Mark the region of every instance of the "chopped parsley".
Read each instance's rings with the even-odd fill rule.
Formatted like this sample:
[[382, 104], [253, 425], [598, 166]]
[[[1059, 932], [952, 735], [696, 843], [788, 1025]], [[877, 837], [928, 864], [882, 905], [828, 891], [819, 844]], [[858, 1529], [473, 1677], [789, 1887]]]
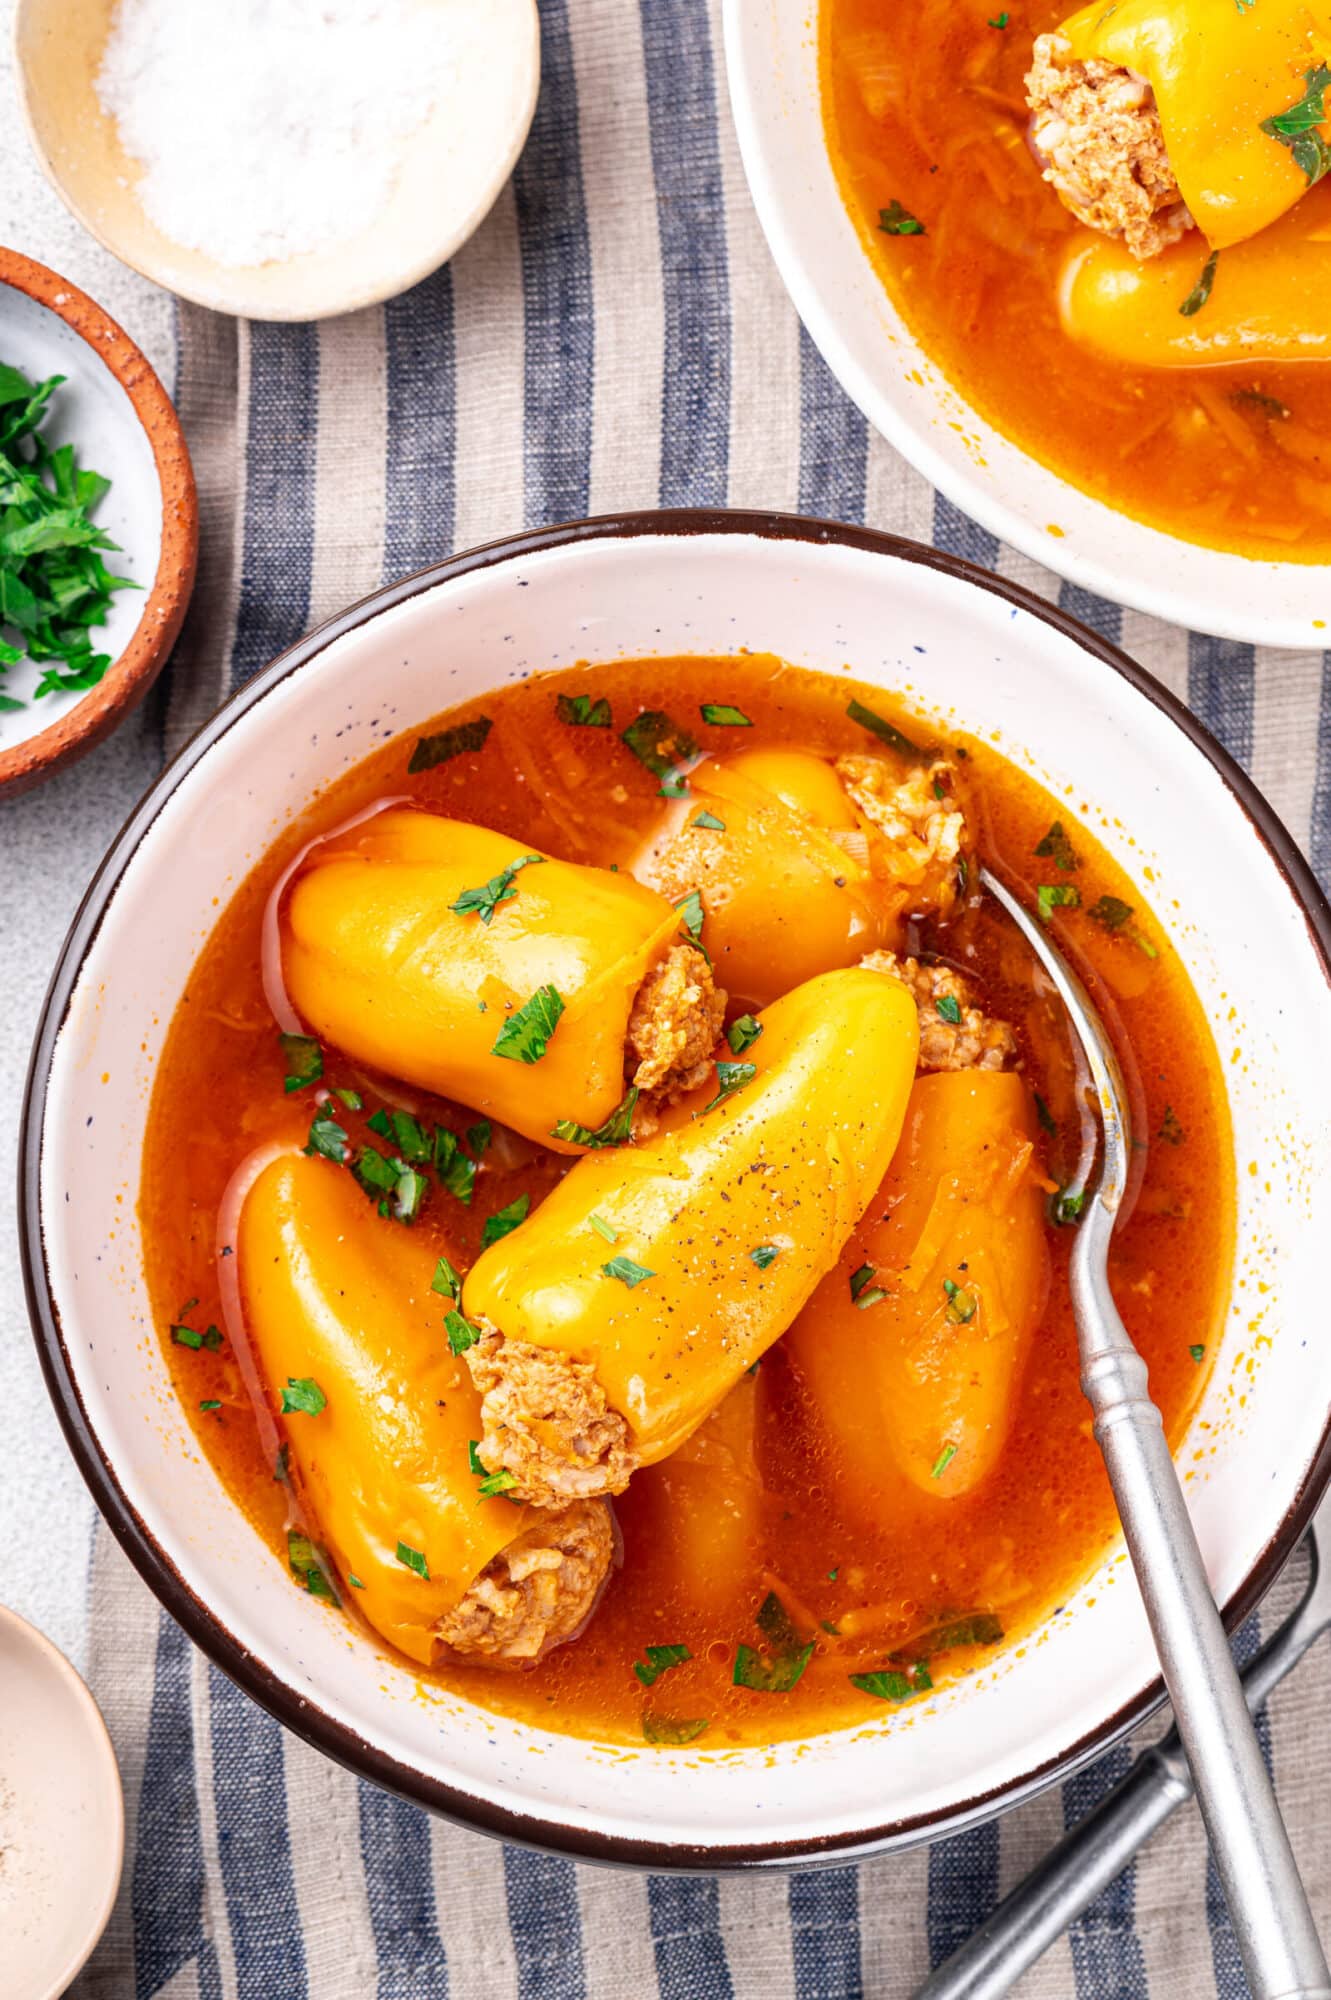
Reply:
[[[210, 1324], [202, 1333], [185, 1323], [175, 1323], [170, 1326], [170, 1334], [173, 1342], [192, 1351], [207, 1350], [211, 1352], [219, 1351], [223, 1343], [222, 1333], [216, 1325]], [[182, 1313], [190, 1308], [182, 1308]]]
[[340, 1602], [335, 1588], [327, 1572], [322, 1554], [305, 1534], [290, 1528], [287, 1533], [289, 1567], [310, 1596], [334, 1603]]
[[662, 1645], [649, 1645], [644, 1648], [645, 1661], [634, 1661], [633, 1672], [644, 1687], [651, 1687], [662, 1674], [690, 1659], [692, 1655], [688, 1646], [681, 1643]]
[[399, 1539], [396, 1545], [396, 1560], [424, 1580], [430, 1580], [430, 1572], [425, 1554], [413, 1548]]
[[956, 1455], [957, 1449], [956, 1444], [948, 1443], [941, 1450], [931, 1469], [931, 1478], [936, 1480], [941, 1478]]
[[450, 1351], [454, 1356], [461, 1356], [480, 1339], [479, 1329], [464, 1317], [455, 1306], [446, 1313], [444, 1323]]
[[392, 1199], [392, 1213], [395, 1219], [407, 1226], [415, 1222], [420, 1212], [428, 1186], [425, 1176], [415, 1169], [394, 1161], [394, 1165], [400, 1168]]
[[1053, 1220], [1060, 1225], [1072, 1224], [1079, 1221], [1085, 1207], [1086, 1195], [1085, 1191], [1071, 1191], [1061, 1188], [1055, 1197], [1052, 1206]]
[[694, 889], [674, 905], [675, 911], [679, 914], [682, 928], [695, 944], [699, 940], [704, 920], [704, 912], [700, 890]]
[[1184, 1129], [1172, 1106], [1166, 1105], [1163, 1115], [1161, 1126], [1157, 1136], [1160, 1142], [1174, 1146], [1180, 1145], [1185, 1137]]
[[1080, 906], [1081, 900], [1079, 889], [1074, 884], [1042, 885], [1037, 886], [1037, 906], [1041, 921], [1047, 925], [1051, 922], [1053, 909], [1063, 907], [1074, 908]]
[[958, 998], [950, 993], [935, 999], [936, 1011], [943, 1020], [953, 1025], [959, 1025], [961, 1021], [961, 1010]]
[[372, 1146], [366, 1146], [361, 1150], [354, 1163], [352, 1171], [364, 1190], [373, 1200], [384, 1202], [384, 1212], [388, 1212], [385, 1199], [396, 1191], [398, 1171], [393, 1163]]
[[530, 1207], [530, 1194], [524, 1192], [503, 1208], [491, 1214], [482, 1225], [482, 1248], [487, 1248], [513, 1231], [527, 1217]]
[[1287, 420], [1291, 414], [1289, 408], [1276, 398], [1266, 394], [1256, 387], [1245, 387], [1231, 392], [1230, 401], [1238, 407], [1273, 420]]
[[468, 1440], [468, 1462], [471, 1473], [478, 1478], [484, 1478], [487, 1474], [487, 1469], [481, 1460], [479, 1454], [477, 1440]]
[[1044, 1098], [1038, 1093], [1034, 1093], [1034, 1100], [1038, 1121], [1042, 1129], [1051, 1136], [1057, 1135], [1057, 1124]]
[[278, 1037], [285, 1064], [284, 1091], [289, 1094], [321, 1079], [323, 1074], [322, 1054], [318, 1041], [314, 1038], [296, 1034], [283, 1033]]
[[744, 1014], [731, 1024], [727, 1031], [727, 1042], [734, 1055], [741, 1056], [759, 1039], [763, 1032], [763, 1025], [751, 1014]]
[[432, 769], [466, 752], [479, 752], [484, 746], [492, 727], [492, 718], [481, 716], [442, 732], [418, 739], [408, 765], [408, 774], [412, 775]]
[[312, 1378], [288, 1378], [287, 1383], [281, 1394], [281, 1410], [284, 1415], [302, 1413], [317, 1417], [327, 1407], [327, 1399], [319, 1384]]
[[1059, 869], [1065, 872], [1074, 872], [1079, 866], [1079, 859], [1061, 822], [1056, 820], [1033, 850], [1035, 857], [1052, 860]]
[[386, 1138], [392, 1137], [393, 1131], [388, 1112], [386, 1108], [381, 1107], [372, 1114], [367, 1121], [368, 1129], [380, 1136]]
[[707, 830], [726, 831], [725, 823], [719, 818], [708, 810], [702, 809], [690, 823], [692, 829]]
[[366, 1587], [362, 1580], [357, 1577], [354, 1573], [348, 1573], [347, 1580], [348, 1584], [357, 1589], [364, 1590]]
[[753, 727], [751, 719], [736, 707], [727, 704], [703, 703], [700, 707], [701, 720], [707, 725], [730, 727]]
[[455, 1135], [445, 1127], [435, 1126], [433, 1136], [433, 1164], [441, 1186], [463, 1204], [469, 1206], [472, 1200], [477, 1169], [476, 1164], [463, 1153]]
[[551, 983], [541, 987], [505, 1021], [492, 1047], [494, 1055], [532, 1065], [544, 1056], [564, 1010], [563, 999]]
[[273, 1479], [274, 1483], [289, 1483], [289, 1441], [283, 1441], [279, 1448], [274, 1462]]
[[1206, 1349], [1204, 1344], [1189, 1345], [1189, 1354], [1194, 1363], [1200, 1365], [1205, 1355]]
[[627, 1255], [619, 1254], [600, 1267], [603, 1274], [619, 1280], [631, 1289], [654, 1276], [654, 1272], [638, 1263]]
[[452, 912], [461, 916], [477, 914], [482, 924], [489, 925], [499, 904], [516, 897], [516, 876], [525, 866], [542, 864], [546, 858], [538, 854], [527, 853], [514, 861], [480, 887], [465, 889], [449, 907]]
[[648, 710], [641, 713], [621, 734], [621, 740], [646, 769], [660, 779], [674, 778], [681, 786], [683, 781], [676, 777], [678, 767], [697, 756], [697, 743], [664, 712]]
[[1219, 250], [1212, 250], [1195, 285], [1178, 308], [1180, 315], [1190, 317], [1199, 313], [1209, 300], [1217, 271]]
[[[857, 700], [852, 698], [846, 709], [847, 716], [902, 756], [919, 761], [923, 756], [921, 749], [908, 738], [898, 728]], [[899, 230], [895, 233], [914, 233]]]
[[1288, 148], [1295, 163], [1304, 173], [1309, 188], [1331, 171], [1331, 147], [1316, 129], [1330, 117], [1325, 104], [1325, 94], [1331, 83], [1331, 68], [1324, 62], [1305, 72], [1305, 91], [1303, 97], [1285, 111], [1261, 122], [1260, 129]]
[[[958, 1616], [950, 1616], [945, 1621], [910, 1640], [908, 1653], [904, 1656], [907, 1663], [915, 1656], [927, 1659], [949, 1650], [964, 1646], [989, 1645], [1002, 1641], [1004, 1629], [999, 1619], [991, 1613], [977, 1612]], [[903, 1655], [892, 1655], [894, 1663], [903, 1664]]]
[[332, 1093], [346, 1109], [356, 1112], [362, 1111], [363, 1101], [360, 1094], [356, 1090], [338, 1087], [333, 1089]]
[[968, 1324], [974, 1317], [979, 1304], [974, 1292], [959, 1286], [951, 1277], [943, 1279], [943, 1289], [947, 1298], [946, 1316], [953, 1324]]
[[490, 1144], [492, 1133], [492, 1123], [488, 1120], [479, 1120], [467, 1129], [465, 1136], [468, 1144], [478, 1157], [482, 1156]]
[[339, 1165], [346, 1164], [351, 1154], [346, 1131], [339, 1123], [326, 1103], [317, 1110], [312, 1120], [304, 1153], [312, 1157], [323, 1157]]
[[861, 1295], [877, 1274], [874, 1266], [865, 1262], [852, 1273], [849, 1282], [851, 1300], [857, 1302]]
[[779, 1246], [764, 1244], [756, 1247], [749, 1253], [751, 1260], [760, 1270], [767, 1269], [776, 1259], [780, 1253]]
[[594, 698], [584, 693], [572, 696], [560, 694], [556, 698], [556, 707], [559, 720], [570, 725], [608, 728], [611, 724], [611, 707], [607, 697]]
[[223, 1408], [220, 1399], [204, 1399], [199, 1401], [197, 1407], [202, 1412], [214, 1412]]
[[446, 1255], [440, 1255], [431, 1282], [431, 1288], [435, 1293], [455, 1301], [461, 1297], [462, 1278]]
[[697, 1739], [709, 1726], [709, 1718], [678, 1719], [644, 1711], [642, 1718], [643, 1735], [647, 1742], [660, 1745], [683, 1746]]
[[1134, 906], [1112, 895], [1103, 895], [1088, 910], [1089, 917], [1107, 930], [1117, 930], [1127, 923], [1134, 913]]
[[504, 1495], [517, 1485], [517, 1476], [506, 1468], [482, 1478], [477, 1490], [480, 1499], [496, 1498]]
[[925, 1662], [919, 1662], [910, 1672], [888, 1669], [848, 1676], [850, 1683], [863, 1692], [879, 1699], [899, 1703], [909, 1700], [922, 1693], [932, 1690], [933, 1682]]
[[899, 199], [893, 198], [887, 207], [881, 209], [879, 225], [881, 232], [895, 236], [921, 236], [927, 233], [922, 222], [902, 205]]
[[738, 1646], [732, 1677], [732, 1685], [762, 1692], [785, 1693], [793, 1689], [802, 1676], [815, 1649], [814, 1640], [804, 1645], [781, 1599], [774, 1592], [769, 1594], [758, 1611], [755, 1621], [766, 1644], [763, 1653], [742, 1643]]
[[404, 1159], [413, 1164], [430, 1164], [433, 1154], [433, 1144], [418, 1121], [408, 1112], [398, 1109], [390, 1113], [391, 1132]]
[[751, 1080], [756, 1074], [756, 1065], [748, 1062], [729, 1062], [721, 1060], [716, 1063], [718, 1089], [717, 1094], [703, 1109], [709, 1112]]
[[987, 18], [987, 25], [996, 30], [1003, 31], [1008, 27], [1010, 19], [1010, 12], [1004, 11], [997, 16]]
[[614, 1229], [602, 1216], [593, 1212], [588, 1217], [589, 1224], [603, 1240], [612, 1245], [617, 1241], [617, 1233]]
[[559, 1120], [550, 1135], [570, 1144], [574, 1144], [596, 1149], [624, 1144], [630, 1136], [634, 1113], [639, 1093], [635, 1085], [629, 1089], [625, 1097], [599, 1128], [592, 1130], [573, 1120]]

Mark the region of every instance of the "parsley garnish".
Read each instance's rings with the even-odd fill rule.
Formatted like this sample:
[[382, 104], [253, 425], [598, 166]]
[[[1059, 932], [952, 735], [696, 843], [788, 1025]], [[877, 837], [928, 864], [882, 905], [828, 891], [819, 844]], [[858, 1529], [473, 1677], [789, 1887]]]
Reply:
[[468, 1128], [465, 1135], [467, 1142], [478, 1158], [484, 1154], [491, 1140], [492, 1134], [492, 1125], [490, 1120], [480, 1120]]
[[726, 827], [723, 821], [708, 810], [702, 809], [690, 823], [691, 828], [710, 830], [725, 831]]
[[641, 713], [621, 734], [621, 740], [649, 772], [661, 779], [671, 778], [682, 787], [683, 781], [675, 776], [678, 766], [697, 756], [698, 747], [692, 738], [664, 712], [648, 710]]
[[933, 1682], [926, 1665], [920, 1661], [910, 1673], [891, 1669], [847, 1676], [852, 1685], [875, 1698], [900, 1703], [913, 1698], [918, 1694], [932, 1690]]
[[556, 697], [557, 717], [564, 723], [575, 726], [609, 727], [611, 723], [611, 708], [608, 698], [602, 697], [594, 699], [585, 693], [572, 696], [561, 694]]
[[289, 1483], [289, 1441], [283, 1441], [276, 1455], [272, 1477], [275, 1483]]
[[931, 1469], [931, 1479], [940, 1479], [957, 1453], [957, 1447], [950, 1443], [944, 1446]]
[[612, 1245], [617, 1241], [617, 1233], [611, 1225], [602, 1217], [598, 1214], [593, 1212], [588, 1217], [589, 1224], [603, 1240]]
[[479, 1329], [464, 1317], [457, 1309], [453, 1308], [446, 1314], [444, 1323], [450, 1351], [454, 1356], [461, 1356], [480, 1339]]
[[943, 1289], [948, 1301], [946, 1316], [953, 1324], [968, 1324], [974, 1317], [979, 1303], [973, 1292], [959, 1286], [951, 1277], [943, 1279]]
[[645, 1740], [652, 1744], [679, 1746], [685, 1745], [697, 1739], [709, 1726], [709, 1718], [678, 1719], [650, 1713], [645, 1711], [642, 1717], [642, 1729]]
[[1163, 1114], [1161, 1126], [1157, 1137], [1161, 1142], [1174, 1146], [1181, 1144], [1185, 1136], [1184, 1129], [1172, 1107], [1167, 1104]]
[[1038, 1121], [1042, 1129], [1051, 1136], [1057, 1135], [1057, 1124], [1045, 1100], [1039, 1093], [1034, 1093], [1034, 1099]]
[[694, 889], [673, 906], [680, 918], [682, 928], [694, 943], [698, 943], [704, 920], [704, 912], [700, 890]]
[[[35, 385], [15, 367], [0, 364], [0, 626], [18, 634], [16, 645], [0, 639], [0, 676], [26, 654], [34, 662], [48, 662], [36, 688], [34, 699], [59, 691], [85, 691], [98, 685], [112, 662], [110, 653], [94, 653], [89, 629], [106, 623], [114, 591], [138, 586], [108, 571], [98, 551], [118, 548], [89, 518], [111, 483], [93, 470], [79, 470], [72, 443], [52, 450], [39, 433], [53, 392], [67, 379], [57, 374]], [[2, 695], [0, 708], [11, 711], [26, 706], [16, 696]]]
[[763, 1032], [763, 1025], [750, 1014], [745, 1014], [738, 1018], [727, 1030], [727, 1040], [733, 1054], [740, 1057], [756, 1042]]
[[1134, 907], [1119, 898], [1109, 895], [1102, 895], [1087, 913], [1090, 918], [1108, 930], [1117, 930], [1127, 923], [1134, 913]]
[[1324, 62], [1305, 73], [1305, 94], [1286, 111], [1261, 122], [1261, 130], [1289, 148], [1295, 163], [1304, 174], [1309, 188], [1331, 170], [1331, 147], [1315, 128], [1326, 121], [1329, 115], [1325, 106], [1325, 94], [1331, 83], [1331, 68]]
[[717, 1095], [702, 1109], [709, 1112], [749, 1081], [756, 1075], [756, 1065], [752, 1063], [717, 1061], [716, 1066], [718, 1088]]
[[1005, 11], [996, 16], [988, 18], [987, 23], [990, 27], [1000, 31], [1005, 30], [1009, 24], [1010, 14]]
[[482, 1231], [482, 1248], [487, 1248], [513, 1231], [526, 1217], [530, 1208], [530, 1194], [524, 1192], [503, 1208], [491, 1214], [485, 1221]]
[[334, 1603], [341, 1602], [326, 1570], [322, 1554], [304, 1533], [290, 1528], [287, 1534], [289, 1567], [310, 1595]]
[[348, 1584], [353, 1587], [362, 1590], [366, 1588], [365, 1584], [353, 1573], [348, 1573], [347, 1580]]
[[1036, 857], [1053, 860], [1058, 868], [1065, 872], [1075, 871], [1079, 866], [1079, 859], [1060, 821], [1055, 821], [1033, 851]]
[[482, 1479], [477, 1489], [479, 1498], [483, 1499], [499, 1497], [505, 1494], [517, 1485], [516, 1475], [508, 1470], [502, 1469]]
[[858, 701], [853, 698], [847, 707], [846, 713], [849, 718], [878, 738], [901, 755], [919, 761], [923, 756], [921, 749], [892, 724]]
[[1085, 1191], [1071, 1192], [1064, 1189], [1059, 1191], [1053, 1201], [1053, 1219], [1058, 1225], [1072, 1224], [1079, 1220], [1084, 1209], [1086, 1197]]
[[455, 1301], [461, 1296], [462, 1278], [446, 1255], [440, 1255], [431, 1283], [431, 1288], [435, 1293]]
[[928, 1659], [956, 1647], [995, 1644], [1004, 1637], [1004, 1629], [999, 1619], [991, 1613], [978, 1612], [948, 1619], [909, 1641], [909, 1651], [904, 1654], [893, 1654], [892, 1659], [899, 1664], [916, 1656]]
[[455, 1134], [443, 1127], [435, 1126], [433, 1136], [434, 1168], [441, 1185], [464, 1205], [471, 1205], [477, 1168], [475, 1163], [462, 1152]]
[[619, 1254], [600, 1267], [604, 1275], [621, 1280], [630, 1290], [656, 1274], [652, 1271], [644, 1267], [628, 1256]]
[[634, 1661], [633, 1673], [645, 1687], [651, 1687], [662, 1674], [693, 1657], [689, 1647], [681, 1643], [664, 1645], [650, 1645], [644, 1648], [646, 1662]]
[[761, 1270], [768, 1268], [775, 1260], [780, 1253], [779, 1246], [764, 1244], [756, 1247], [749, 1253], [752, 1261]]
[[423, 1579], [429, 1581], [430, 1573], [425, 1554], [399, 1540], [396, 1546], [396, 1560]]
[[286, 1067], [284, 1090], [289, 1094], [321, 1079], [323, 1074], [322, 1054], [317, 1040], [307, 1036], [283, 1033], [278, 1037]]
[[304, 1153], [312, 1157], [324, 1157], [339, 1165], [347, 1163], [350, 1153], [347, 1132], [337, 1121], [326, 1103], [317, 1110], [312, 1120]]
[[629, 1138], [639, 1090], [635, 1085], [629, 1089], [621, 1103], [597, 1129], [591, 1130], [573, 1120], [560, 1120], [551, 1131], [551, 1135], [567, 1143], [580, 1145], [590, 1148], [601, 1148], [623, 1144]]
[[802, 1676], [815, 1649], [814, 1641], [802, 1645], [796, 1629], [779, 1597], [774, 1592], [769, 1594], [760, 1608], [755, 1621], [766, 1643], [767, 1657], [745, 1644], [738, 1645], [732, 1677], [732, 1685], [762, 1692], [784, 1693], [793, 1689]]
[[705, 724], [730, 727], [753, 727], [751, 719], [736, 707], [727, 704], [703, 703], [700, 707], [701, 718]]
[[418, 739], [408, 765], [408, 774], [413, 775], [433, 768], [466, 752], [479, 752], [483, 747], [492, 727], [492, 718], [482, 716], [443, 732]]
[[391, 1132], [404, 1159], [414, 1164], [429, 1164], [433, 1154], [433, 1146], [419, 1122], [409, 1113], [402, 1110], [393, 1110], [390, 1114]]
[[893, 198], [887, 207], [880, 210], [880, 231], [895, 236], [921, 236], [927, 233], [922, 222], [902, 205], [899, 199]]
[[1217, 270], [1219, 250], [1212, 250], [1195, 285], [1179, 307], [1179, 315], [1192, 317], [1200, 312], [1210, 298]]
[[851, 1276], [849, 1282], [850, 1293], [852, 1301], [856, 1301], [876, 1275], [875, 1267], [868, 1263], [864, 1263]]
[[955, 995], [948, 994], [935, 999], [936, 1011], [943, 1020], [953, 1025], [959, 1025], [961, 1021], [961, 1010], [959, 1001]]
[[480, 1458], [477, 1440], [468, 1440], [468, 1457], [469, 1469], [474, 1476], [481, 1478], [486, 1477], [487, 1469]]
[[1042, 884], [1037, 886], [1037, 905], [1040, 918], [1046, 925], [1050, 923], [1054, 909], [1060, 907], [1079, 907], [1081, 902], [1080, 892], [1074, 884], [1062, 884], [1056, 885]]
[[[205, 1349], [211, 1352], [219, 1351], [223, 1343], [223, 1337], [219, 1328], [211, 1323], [202, 1333], [184, 1323], [175, 1323], [170, 1326], [170, 1334], [173, 1342], [193, 1351]], [[184, 1307], [182, 1313], [190, 1308]], [[191, 1301], [190, 1306], [198, 1302]]]
[[492, 1047], [492, 1054], [532, 1065], [543, 1057], [564, 1010], [563, 999], [552, 984], [541, 987], [513, 1014], [505, 1021]]
[[346, 1109], [356, 1112], [362, 1111], [363, 1101], [359, 1093], [352, 1089], [338, 1087], [334, 1089], [332, 1093]]
[[312, 1378], [289, 1378], [281, 1396], [281, 1410], [283, 1414], [302, 1413], [314, 1416], [321, 1414], [327, 1405], [327, 1399], [319, 1384]]
[[220, 1410], [222, 1406], [221, 1401], [217, 1399], [204, 1399], [199, 1401], [198, 1408], [201, 1412], [214, 1412]]
[[1206, 1350], [1204, 1344], [1189, 1345], [1189, 1353], [1194, 1363], [1200, 1365], [1204, 1357]]
[[517, 893], [515, 878], [519, 871], [528, 866], [541, 864], [546, 857], [531, 852], [518, 858], [480, 887], [463, 890], [457, 900], [449, 906], [452, 912], [461, 916], [476, 914], [485, 926], [490, 923], [499, 904], [515, 897]]

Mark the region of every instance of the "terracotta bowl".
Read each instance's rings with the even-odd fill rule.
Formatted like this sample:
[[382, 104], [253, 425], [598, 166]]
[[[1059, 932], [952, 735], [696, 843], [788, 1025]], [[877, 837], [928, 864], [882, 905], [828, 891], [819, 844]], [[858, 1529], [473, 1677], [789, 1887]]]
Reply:
[[[85, 695], [51, 695], [0, 717], [0, 795], [25, 790], [97, 745], [147, 692], [170, 654], [185, 614], [195, 576], [198, 530], [195, 482], [178, 416], [153, 368], [123, 330], [88, 295], [38, 262], [0, 247], [0, 357], [35, 379], [63, 373], [43, 435], [75, 445], [81, 462], [110, 477], [111, 488], [94, 517], [123, 551], [111, 566], [132, 577], [141, 589], [116, 593], [107, 625], [95, 629], [93, 637], [114, 658], [101, 683]], [[3, 690], [24, 698], [36, 676], [25, 664], [8, 670]]]

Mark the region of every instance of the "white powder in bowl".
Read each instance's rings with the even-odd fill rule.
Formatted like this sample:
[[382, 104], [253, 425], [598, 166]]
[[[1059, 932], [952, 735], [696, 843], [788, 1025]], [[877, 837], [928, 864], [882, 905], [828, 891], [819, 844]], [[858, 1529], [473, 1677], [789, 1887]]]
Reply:
[[122, 147], [143, 170], [137, 193], [150, 220], [173, 241], [228, 266], [257, 265], [329, 248], [371, 226], [390, 201], [409, 137], [426, 119], [450, 81], [460, 55], [454, 9], [435, 0], [120, 0], [96, 81], [101, 106], [117, 122]]

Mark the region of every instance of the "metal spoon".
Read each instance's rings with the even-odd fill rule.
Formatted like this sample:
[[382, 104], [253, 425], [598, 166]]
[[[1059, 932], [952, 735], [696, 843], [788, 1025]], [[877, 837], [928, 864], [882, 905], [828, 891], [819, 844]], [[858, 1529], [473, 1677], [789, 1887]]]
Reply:
[[[1161, 1741], [1141, 1753], [1124, 1777], [1093, 1811], [1062, 1837], [958, 1951], [941, 1964], [917, 1990], [916, 2000], [1000, 2000], [1132, 1861], [1136, 1854], [1194, 1794], [1192, 1777], [1177, 1729], [1171, 1729]], [[1312, 1566], [1304, 1597], [1244, 1669], [1241, 1677], [1248, 1710], [1255, 1716], [1281, 1680], [1297, 1666], [1313, 1643], [1331, 1627], [1331, 1562], [1323, 1562], [1318, 1541], [1331, 1535], [1331, 1506], [1324, 1502], [1306, 1541]]]
[[1038, 921], [984, 868], [979, 880], [1019, 927], [1060, 993], [1085, 1052], [1103, 1127], [1100, 1177], [1093, 1193], [1075, 1186], [1066, 1193], [1086, 1196], [1069, 1267], [1083, 1388], [1095, 1415], [1094, 1430], [1106, 1467], [1254, 2000], [1331, 2000], [1331, 1979], [1207, 1576], [1157, 1408], [1148, 1394], [1147, 1370], [1118, 1315], [1106, 1274], [1110, 1238], [1127, 1183], [1130, 1149], [1126, 1093], [1116, 1055], [1086, 990]]

